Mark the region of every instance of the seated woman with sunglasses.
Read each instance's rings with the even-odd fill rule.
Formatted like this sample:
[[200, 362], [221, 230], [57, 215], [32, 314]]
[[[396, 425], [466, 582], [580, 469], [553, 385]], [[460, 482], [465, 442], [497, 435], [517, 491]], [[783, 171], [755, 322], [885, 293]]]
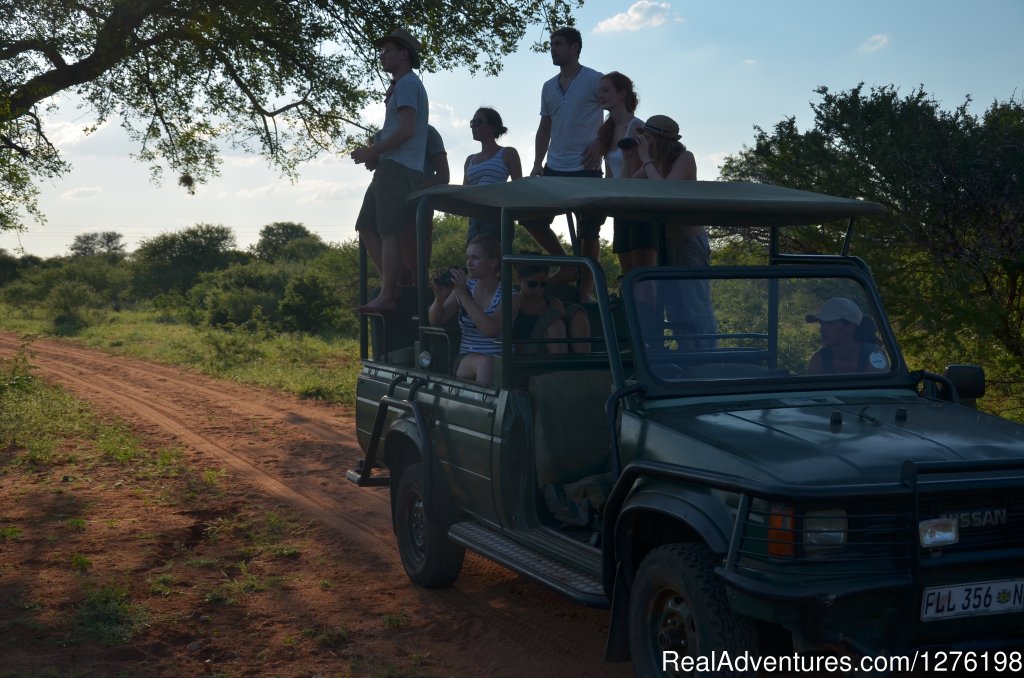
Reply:
[[[521, 288], [518, 297], [518, 308], [512, 328], [512, 340], [519, 340], [515, 345], [516, 352], [521, 355], [536, 355], [542, 353], [590, 352], [590, 343], [553, 341], [547, 342], [525, 342], [521, 340], [547, 339], [552, 340], [590, 336], [590, 324], [586, 313], [581, 306], [573, 304], [567, 309], [559, 299], [547, 296], [548, 267], [540, 264], [524, 264], [517, 267], [517, 273]], [[568, 333], [566, 318], [568, 316]]]
[[[503, 126], [501, 116], [494, 109], [485, 107], [477, 110], [470, 122], [473, 139], [481, 143], [481, 151], [466, 158], [464, 170], [464, 185], [480, 185], [506, 182], [510, 178], [514, 180], [522, 178], [521, 160], [516, 148], [499, 146], [495, 140], [507, 132], [507, 128]], [[486, 235], [500, 239], [500, 228], [498, 223], [470, 218], [467, 243], [479, 235]]]

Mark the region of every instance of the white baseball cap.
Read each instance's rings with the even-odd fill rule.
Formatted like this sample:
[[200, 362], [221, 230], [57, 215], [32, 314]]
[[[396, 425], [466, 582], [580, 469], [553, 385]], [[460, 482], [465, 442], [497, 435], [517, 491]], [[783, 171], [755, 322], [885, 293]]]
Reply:
[[858, 326], [863, 318], [863, 314], [855, 302], [845, 297], [836, 297], [828, 300], [822, 306], [820, 311], [814, 314], [807, 314], [806, 319], [807, 323], [816, 322], [833, 322], [839, 320], [846, 320]]

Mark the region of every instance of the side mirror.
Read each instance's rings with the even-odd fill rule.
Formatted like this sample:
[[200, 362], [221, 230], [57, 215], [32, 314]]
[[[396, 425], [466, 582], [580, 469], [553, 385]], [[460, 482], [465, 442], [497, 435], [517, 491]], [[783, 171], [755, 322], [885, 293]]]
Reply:
[[954, 385], [960, 398], [964, 400], [972, 400], [985, 396], [985, 376], [984, 369], [977, 365], [949, 365], [946, 369], [944, 374]]

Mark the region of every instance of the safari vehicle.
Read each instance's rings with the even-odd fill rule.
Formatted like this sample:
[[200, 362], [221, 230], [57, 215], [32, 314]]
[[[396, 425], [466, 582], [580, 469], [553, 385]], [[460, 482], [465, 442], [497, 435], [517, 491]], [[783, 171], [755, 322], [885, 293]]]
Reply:
[[[866, 264], [847, 252], [855, 219], [884, 213], [873, 203], [755, 184], [535, 178], [493, 186], [436, 188], [418, 195], [421, 239], [432, 210], [502, 220], [504, 300], [511, 298], [513, 266], [539, 259], [510, 252], [513, 219], [590, 212], [621, 218], [703, 225], [766, 227], [772, 236], [766, 265], [637, 269], [622, 279], [618, 297], [609, 297], [601, 267], [583, 257], [539, 258], [547, 263], [589, 267], [597, 285], [589, 353], [520, 355], [505, 334], [493, 387], [461, 382], [449, 374], [454, 330], [425, 323], [430, 294], [422, 275], [415, 307], [364, 321], [363, 366], [358, 382], [357, 427], [366, 458], [348, 477], [360, 485], [390, 484], [394, 528], [405, 572], [420, 587], [445, 587], [455, 582], [467, 548], [586, 605], [610, 607], [607, 659], [632, 661], [639, 676], [662, 675], [664, 652], [707, 657], [713, 652], [778, 654], [832, 649], [860, 655], [894, 654], [927, 647], [1016, 645], [1024, 636], [1024, 428], [971, 407], [984, 390], [984, 375], [978, 366], [953, 366], [944, 375], [907, 369]], [[817, 325], [808, 318], [834, 297], [854, 303], [876, 328], [869, 369], [821, 374], [808, 371], [809, 358], [821, 347]], [[840, 254], [800, 255], [779, 252], [779, 228], [838, 221], [850, 224]], [[694, 290], [709, 292], [714, 331], [692, 332]], [[504, 328], [512, 327], [511, 304], [504, 304]]]

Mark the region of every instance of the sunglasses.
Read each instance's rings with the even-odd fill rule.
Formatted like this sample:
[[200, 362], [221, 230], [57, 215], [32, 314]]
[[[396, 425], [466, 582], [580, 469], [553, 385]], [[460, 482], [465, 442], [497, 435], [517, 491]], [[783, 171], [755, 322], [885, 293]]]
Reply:
[[480, 118], [474, 118], [469, 123], [471, 127], [475, 127], [480, 125], [484, 123], [485, 121], [484, 119]]
[[544, 281], [529, 280], [525, 282], [526, 286], [530, 289], [534, 289], [538, 287], [545, 288], [548, 282]]

